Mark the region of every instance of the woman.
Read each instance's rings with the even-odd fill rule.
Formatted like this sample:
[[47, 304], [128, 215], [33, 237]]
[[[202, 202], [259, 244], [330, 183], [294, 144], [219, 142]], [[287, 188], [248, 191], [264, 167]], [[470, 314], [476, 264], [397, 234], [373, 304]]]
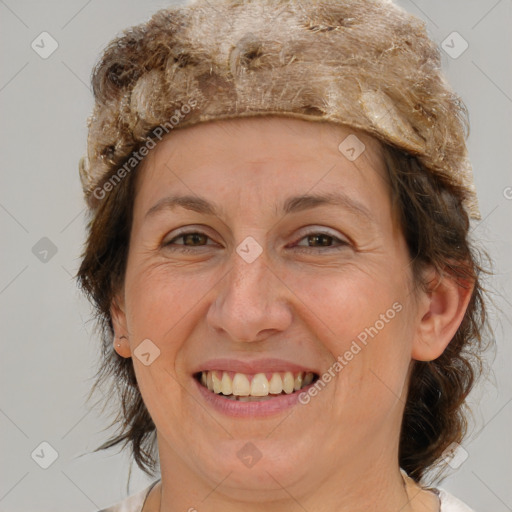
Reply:
[[479, 371], [486, 312], [479, 277], [481, 269], [468, 239], [469, 218], [480, 218], [471, 171], [465, 152], [465, 108], [443, 79], [437, 47], [428, 38], [422, 23], [387, 1], [224, 0], [159, 11], [148, 23], [130, 29], [109, 45], [93, 73], [96, 106], [89, 122], [88, 157], [81, 160], [81, 178], [90, 212], [89, 235], [77, 278], [97, 309], [104, 342], [98, 384], [112, 378], [122, 405], [117, 419], [122, 431], [98, 449], [129, 443], [138, 466], [157, 479], [149, 487], [105, 511], [325, 511], [386, 510], [448, 512], [471, 510], [458, 499], [427, 484], [427, 471], [443, 472], [466, 431], [464, 402]]

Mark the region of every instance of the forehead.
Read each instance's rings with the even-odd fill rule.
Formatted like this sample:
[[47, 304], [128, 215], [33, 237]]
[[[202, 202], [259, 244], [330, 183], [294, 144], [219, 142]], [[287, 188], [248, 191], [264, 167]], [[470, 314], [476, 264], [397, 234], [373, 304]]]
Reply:
[[[372, 159], [372, 163], [378, 166], [383, 156], [382, 144], [374, 137], [360, 130], [341, 124], [331, 122], [307, 120], [287, 116], [267, 115], [205, 122], [180, 129], [178, 124], [178, 129], [168, 134], [159, 144], [160, 150], [169, 140], [168, 146], [177, 150], [180, 145], [187, 145], [194, 144], [196, 140], [208, 145], [212, 150], [219, 139], [229, 137], [231, 150], [236, 151], [239, 141], [246, 144], [242, 139], [248, 134], [254, 140], [254, 144], [264, 141], [268, 154], [271, 150], [277, 154], [281, 153], [280, 148], [304, 147], [304, 142], [308, 148], [322, 147], [323, 151], [328, 150], [343, 154], [343, 150], [355, 145], [360, 148], [364, 145], [366, 157]], [[338, 147], [347, 140], [347, 144]], [[347, 157], [354, 156], [346, 152]], [[149, 159], [153, 158], [150, 153]]]
[[314, 186], [315, 191], [332, 192], [331, 187], [343, 185], [349, 189], [367, 189], [387, 183], [381, 143], [367, 134], [343, 125], [325, 122], [315, 122], [276, 116], [241, 118], [203, 123], [171, 132], [147, 156], [137, 174], [137, 188], [136, 203], [148, 204], [158, 199], [166, 188], [179, 188], [190, 193], [203, 189], [220, 191], [230, 186], [266, 188], [268, 195], [288, 194], [292, 189], [301, 194]]
[[[143, 166], [165, 163], [172, 153], [183, 155], [195, 147], [200, 153], [206, 150], [213, 156], [219, 156], [219, 151], [225, 154], [226, 146], [218, 147], [219, 142], [229, 140], [228, 146], [231, 153], [246, 153], [253, 146], [263, 143], [266, 156], [272, 154], [277, 158], [285, 155], [289, 158], [289, 152], [300, 148], [302, 154], [308, 150], [317, 150], [332, 152], [339, 156], [344, 156], [350, 161], [359, 160], [358, 155], [361, 150], [364, 159], [377, 169], [383, 167], [383, 147], [378, 139], [362, 131], [345, 125], [320, 121], [308, 121], [296, 118], [276, 116], [258, 116], [205, 122], [173, 131], [168, 134], [156, 145], [156, 149], [150, 152], [143, 162]], [[356, 154], [350, 152], [352, 148], [356, 150]]]

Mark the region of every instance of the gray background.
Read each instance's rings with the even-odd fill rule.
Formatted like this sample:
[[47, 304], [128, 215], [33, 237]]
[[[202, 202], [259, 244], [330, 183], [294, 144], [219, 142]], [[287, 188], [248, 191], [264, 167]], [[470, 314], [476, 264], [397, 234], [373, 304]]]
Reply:
[[[50, 1], [0, 0], [0, 109], [1, 151], [0, 221], [2, 236], [0, 275], [0, 319], [2, 330], [0, 421], [1, 428], [0, 511], [93, 511], [124, 498], [130, 457], [116, 451], [86, 454], [107, 437], [107, 418], [87, 408], [84, 400], [89, 390], [99, 344], [92, 334], [91, 310], [72, 278], [78, 267], [84, 238], [85, 212], [77, 169], [78, 158], [85, 152], [86, 119], [93, 105], [88, 76], [102, 48], [122, 29], [146, 20], [153, 12], [172, 3], [164, 0], [54, 0]], [[442, 53], [448, 78], [469, 107], [472, 126], [469, 145], [483, 220], [473, 226], [473, 233], [494, 258], [496, 276], [486, 282], [499, 309], [490, 311], [498, 348], [491, 376], [470, 395], [475, 411], [474, 433], [462, 445], [470, 456], [441, 485], [479, 511], [512, 511], [512, 398], [510, 326], [510, 302], [512, 246], [509, 226], [512, 212], [511, 131], [512, 98], [511, 45], [512, 0], [400, 0], [402, 7], [426, 20], [431, 36], [440, 44], [455, 30], [469, 43], [469, 47], [458, 59]], [[60, 46], [48, 59], [42, 59], [30, 46], [43, 30], [49, 32]], [[58, 459], [45, 471], [30, 456], [44, 440], [58, 452]], [[134, 466], [130, 495], [151, 482]], [[34, 254], [44, 236], [52, 241], [57, 253]], [[453, 40], [454, 51], [461, 49], [460, 42]]]

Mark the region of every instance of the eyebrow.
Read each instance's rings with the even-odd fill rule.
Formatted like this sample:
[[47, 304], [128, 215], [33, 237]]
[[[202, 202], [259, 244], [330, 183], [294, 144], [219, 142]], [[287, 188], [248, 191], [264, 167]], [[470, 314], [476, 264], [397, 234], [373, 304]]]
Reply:
[[[303, 211], [317, 207], [327, 205], [340, 206], [350, 211], [356, 215], [364, 217], [369, 221], [373, 221], [373, 216], [365, 205], [342, 192], [331, 193], [311, 194], [306, 194], [287, 198], [280, 209], [276, 209], [276, 214], [286, 215]], [[145, 219], [153, 216], [159, 212], [165, 210], [172, 210], [179, 207], [202, 214], [213, 216], [222, 217], [219, 206], [199, 196], [189, 195], [175, 195], [165, 197], [161, 199], [146, 212]]]

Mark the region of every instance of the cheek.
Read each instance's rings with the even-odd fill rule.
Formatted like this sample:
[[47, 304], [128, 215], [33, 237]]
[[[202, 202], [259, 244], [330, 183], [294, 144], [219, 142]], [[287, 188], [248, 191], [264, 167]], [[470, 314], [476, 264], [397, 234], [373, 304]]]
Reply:
[[398, 301], [391, 303], [385, 301], [372, 317], [368, 317], [365, 325], [351, 336], [345, 337], [342, 360], [342, 370], [336, 384], [337, 400], [354, 411], [353, 418], [356, 422], [379, 426], [392, 411], [398, 411], [406, 401], [406, 378], [411, 359], [411, 348], [412, 332], [408, 305]]
[[169, 338], [169, 333], [178, 326], [189, 315], [194, 315], [194, 310], [199, 307], [207, 292], [213, 288], [218, 278], [209, 277], [205, 274], [200, 276], [192, 276], [176, 270], [171, 271], [163, 264], [146, 269], [133, 277], [127, 287], [127, 314], [131, 329], [137, 338], [147, 337], [162, 341]]
[[156, 264], [137, 274], [128, 272], [126, 282], [127, 319], [129, 331], [133, 339], [132, 354], [142, 341], [148, 339], [156, 345], [159, 355], [150, 366], [146, 366], [134, 357], [135, 371], [144, 400], [152, 413], [161, 409], [178, 411], [184, 394], [183, 383], [190, 376], [183, 374], [183, 360], [186, 356], [187, 342], [193, 335], [199, 321], [206, 316], [209, 294], [219, 282], [219, 272], [204, 272], [200, 275], [191, 273], [184, 270], [169, 269], [168, 264]]
[[407, 287], [402, 275], [389, 271], [376, 274], [366, 269], [353, 267], [343, 272], [332, 273], [328, 276], [302, 280], [300, 290], [297, 294], [303, 303], [305, 312], [309, 311], [308, 321], [321, 343], [333, 357], [329, 372], [337, 376], [331, 380], [340, 411], [346, 414], [346, 404], [351, 403], [351, 408], [359, 420], [375, 415], [379, 408], [384, 415], [399, 400], [410, 361], [410, 345], [412, 341], [414, 312], [407, 297]]
[[[138, 274], [127, 272], [126, 283], [126, 309], [128, 328], [130, 333], [132, 354], [136, 375], [145, 401], [149, 408], [155, 402], [154, 397], [176, 397], [180, 387], [176, 379], [176, 373], [183, 341], [189, 338], [194, 322], [186, 320], [193, 318], [209, 285], [207, 280], [194, 280], [194, 286], [191, 285], [191, 279], [176, 272], [171, 273], [162, 266], [154, 266]], [[147, 344], [152, 362], [146, 366], [138, 356], [142, 351], [143, 343]]]
[[389, 326], [403, 315], [403, 304], [404, 300], [403, 283], [381, 278], [386, 272], [379, 273], [380, 277], [367, 269], [353, 265], [341, 270], [307, 276], [303, 275], [295, 279], [289, 275], [289, 286], [299, 298], [305, 313], [309, 311], [310, 322], [317, 325], [319, 331], [324, 339], [332, 339], [333, 348], [343, 351], [350, 341], [359, 337], [362, 341], [369, 336], [368, 331], [375, 332], [374, 325], [378, 331], [389, 330]]

